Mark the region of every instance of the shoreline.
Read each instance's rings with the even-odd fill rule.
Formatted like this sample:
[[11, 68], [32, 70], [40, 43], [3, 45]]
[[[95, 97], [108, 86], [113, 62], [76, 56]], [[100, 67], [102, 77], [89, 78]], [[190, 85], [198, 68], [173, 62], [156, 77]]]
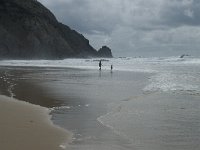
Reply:
[[[0, 92], [2, 95], [13, 96], [18, 100], [26, 101], [37, 106], [38, 105], [51, 110], [52, 119], [46, 122], [45, 127], [49, 127], [49, 123], [53, 123], [73, 133], [73, 139], [66, 147], [66, 149], [77, 150], [100, 150], [104, 149], [115, 150], [131, 150], [135, 149], [142, 150], [166, 150], [170, 149], [175, 150], [183, 150], [194, 149], [200, 147], [199, 143], [200, 131], [198, 130], [200, 119], [199, 82], [200, 84], [199, 76], [200, 68], [195, 65], [180, 65], [178, 61], [167, 62], [162, 60], [157, 61], [153, 59], [149, 63], [141, 62], [142, 65], [132, 62], [132, 68], [150, 70], [155, 70], [158, 72], [148, 72], [108, 71], [73, 69], [54, 68], [16, 67], [0, 67]], [[3, 117], [11, 120], [15, 123], [1, 123], [1, 125], [5, 124], [11, 135], [13, 135], [11, 128], [13, 124], [17, 132], [16, 124], [13, 120], [18, 120], [21, 114], [29, 115], [29, 113], [15, 113], [14, 106], [10, 107], [10, 102], [6, 108], [0, 100], [0, 111], [5, 108], [8, 112], [1, 113]], [[69, 134], [61, 134], [52, 142], [47, 141], [50, 136], [44, 137], [44, 131], [40, 128], [37, 133], [43, 136], [35, 145], [41, 142], [53, 144], [57, 148], [53, 148], [49, 150], [65, 148], [65, 145], [61, 144]], [[51, 118], [48, 114], [49, 110], [38, 114], [37, 108], [31, 108], [40, 118]], [[17, 137], [22, 137], [20, 132], [15, 137], [9, 136], [12, 140], [7, 140], [7, 145], [18, 139]], [[30, 124], [37, 123], [31, 119], [28, 118], [23, 124], [23, 128]], [[126, 62], [123, 67], [131, 68], [131, 63]], [[4, 130], [0, 125], [2, 132], [0, 129], [0, 136], [5, 136]], [[27, 134], [32, 138], [36, 132]], [[8, 150], [25, 149], [30, 149], [30, 148], [19, 148], [21, 144], [18, 148]], [[50, 149], [48, 148], [36, 148], [31, 146], [32, 149]], [[4, 138], [0, 137], [0, 145]], [[12, 116], [6, 114], [14, 112]], [[53, 124], [53, 131], [60, 133], [55, 131], [55, 127]], [[20, 109], [28, 107], [17, 107]], [[7, 124], [11, 126], [9, 130]], [[32, 144], [33, 139], [29, 140]], [[1, 149], [8, 149], [1, 147]]]
[[[107, 104], [120, 101], [133, 96], [142, 94], [140, 89], [147, 81], [148, 75], [141, 73], [133, 73], [130, 77], [130, 73], [125, 71], [114, 71], [114, 73], [110, 73], [110, 71], [100, 72], [99, 71], [76, 69], [60, 69], [58, 70], [46, 69], [42, 71], [35, 67], [27, 69], [12, 67], [11, 68], [3, 67], [0, 73], [1, 81], [2, 85], [1, 89], [3, 95], [11, 96], [7, 89], [10, 89], [16, 99], [29, 102], [29, 103], [51, 109], [51, 108], [58, 107], [59, 109], [50, 111], [52, 116], [51, 121], [60, 127], [73, 132], [73, 139], [67, 147], [70, 149], [85, 150], [88, 146], [93, 149], [109, 149], [114, 146], [116, 147], [112, 149], [123, 149], [131, 143], [126, 139], [118, 134], [116, 134], [108, 128], [100, 123], [97, 119], [108, 111], [107, 108]], [[66, 106], [68, 107], [63, 109], [62, 106]], [[78, 76], [79, 80], [76, 80]], [[104, 143], [103, 145], [99, 143]]]
[[47, 108], [32, 104], [12, 98], [6, 96], [0, 95], [0, 149], [6, 149], [13, 150], [17, 149], [42, 150], [48, 149], [49, 150], [58, 150], [65, 149], [67, 145], [71, 140], [71, 134], [64, 129], [54, 124], [51, 119], [50, 110]]

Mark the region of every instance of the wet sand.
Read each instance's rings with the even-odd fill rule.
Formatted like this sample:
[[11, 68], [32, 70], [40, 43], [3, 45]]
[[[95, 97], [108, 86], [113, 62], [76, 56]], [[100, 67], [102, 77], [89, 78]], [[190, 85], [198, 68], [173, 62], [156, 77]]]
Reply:
[[112, 73], [109, 71], [90, 70], [62, 68], [18, 67], [0, 67], [0, 93], [3, 95], [12, 96], [17, 99], [25, 101], [51, 109], [52, 121], [63, 128], [72, 132], [74, 136], [72, 141], [66, 149], [84, 150], [95, 149], [93, 150], [104, 149], [133, 149], [129, 147], [130, 143], [125, 139], [119, 135], [116, 134], [97, 120], [99, 117], [107, 113], [107, 106], [109, 103], [118, 102], [134, 95], [140, 94], [142, 86], [143, 87], [148, 76], [143, 74], [120, 72], [115, 71]]
[[54, 125], [51, 121], [51, 117], [49, 114], [49, 110], [46, 108], [30, 104], [26, 102], [19, 101], [15, 99], [4, 96], [0, 96], [0, 149], [5, 150], [16, 150], [20, 149], [25, 150], [60, 150], [66, 147], [66, 143], [70, 140], [70, 134], [63, 129], [59, 127]]
[[[143, 90], [149, 82], [150, 74], [144, 73], [125, 72], [115, 71], [112, 73], [105, 71], [77, 69], [62, 68], [6, 67], [0, 69], [0, 93], [3, 95], [12, 96], [17, 99], [25, 101], [51, 109], [52, 121], [58, 125], [73, 133], [73, 141], [67, 146], [67, 150], [141, 150], [189, 150], [187, 149], [195, 150], [200, 148], [199, 142], [200, 132], [199, 128], [200, 120], [200, 107], [199, 94], [195, 95], [182, 92], [164, 92], [145, 91]], [[41, 142], [45, 143], [47, 138], [45, 137], [35, 144], [37, 147]], [[26, 127], [30, 120], [23, 124]], [[58, 145], [60, 140], [55, 139], [54, 144], [58, 141]], [[56, 150], [58, 147], [49, 146]], [[2, 112], [3, 116], [5, 117], [6, 112]], [[49, 127], [48, 122], [45, 126]]]

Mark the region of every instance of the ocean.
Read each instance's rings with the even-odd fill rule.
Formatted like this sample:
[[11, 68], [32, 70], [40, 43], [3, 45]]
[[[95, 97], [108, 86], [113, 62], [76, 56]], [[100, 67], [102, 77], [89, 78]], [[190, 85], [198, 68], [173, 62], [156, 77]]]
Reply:
[[[189, 150], [195, 150], [200, 148], [200, 70], [200, 58], [188, 57], [183, 58], [175, 57], [134, 58], [129, 57], [104, 59], [102, 61], [103, 66], [100, 72], [98, 65], [99, 59], [76, 59], [54, 60], [0, 60], [0, 93], [12, 97], [49, 108], [51, 112], [53, 122], [58, 125], [73, 133], [73, 141], [68, 145], [67, 149], [78, 150], [98, 150], [102, 149], [111, 150], [161, 150]], [[112, 64], [114, 68], [111, 72], [110, 68]]]

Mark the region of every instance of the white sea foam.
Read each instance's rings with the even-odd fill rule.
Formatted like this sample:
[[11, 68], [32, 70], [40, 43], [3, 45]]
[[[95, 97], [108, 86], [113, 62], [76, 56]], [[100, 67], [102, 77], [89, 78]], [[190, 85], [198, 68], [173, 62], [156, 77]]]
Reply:
[[70, 106], [62, 106], [54, 107], [50, 108], [50, 111], [65, 110], [69, 110], [75, 108], [84, 106], [85, 107], [90, 107], [90, 104], [86, 104], [84, 105]]
[[[150, 78], [149, 82], [149, 86], [148, 84], [144, 89], [144, 91], [179, 91], [183, 90], [186, 91], [192, 91], [196, 90], [199, 91], [199, 84], [200, 84], [198, 71], [200, 71], [199, 67], [200, 65], [200, 58], [184, 57], [186, 58], [172, 57], [168, 57], [164, 58], [158, 57], [152, 58], [117, 58], [105, 59], [102, 62], [103, 65], [102, 70], [110, 70], [111, 63], [114, 67], [114, 71], [128, 71], [137, 72], [152, 73], [156, 74]], [[0, 66], [26, 66], [45, 67], [52, 68], [50, 67], [63, 68], [72, 68], [89, 69], [98, 70], [98, 63], [99, 59], [66, 59], [64, 60], [6, 60], [0, 61]], [[190, 74], [192, 70], [193, 74]], [[193, 70], [190, 69], [193, 68]], [[3, 79], [6, 80], [6, 78]]]
[[[71, 68], [90, 69], [98, 69], [98, 60], [94, 59], [67, 59], [63, 60], [7, 60], [1, 61], [0, 66], [23, 66], [30, 67], [28, 66], [41, 67], [52, 67]], [[111, 63], [114, 66], [114, 70], [125, 71], [145, 72], [154, 72], [154, 70], [147, 65], [149, 64], [145, 64], [146, 59], [133, 58], [131, 59], [126, 60], [119, 58], [115, 58], [111, 59], [105, 59], [107, 60], [102, 62], [103, 65], [102, 69], [105, 70], [110, 70]]]
[[89, 107], [91, 105], [89, 104], [85, 104], [85, 107]]
[[131, 144], [135, 145], [138, 141], [134, 138], [134, 134], [132, 133], [133, 125], [132, 127], [133, 122], [138, 121], [137, 119], [144, 113], [143, 110], [139, 110], [134, 108], [134, 103], [130, 102], [120, 101], [122, 102], [114, 103], [110, 103], [108, 106], [108, 113], [97, 118], [97, 121], [101, 123], [104, 126], [110, 129], [116, 134], [125, 139]]
[[[129, 138], [124, 132], [120, 131], [120, 126], [122, 125], [118, 124], [117, 125], [118, 121], [116, 120], [120, 119], [119, 120], [123, 119], [121, 117], [124, 115], [125, 117], [124, 113], [120, 112], [119, 109], [121, 109], [120, 106], [118, 108], [114, 107], [110, 109], [113, 109], [113, 111], [108, 112], [108, 113], [97, 118], [97, 121], [103, 125], [104, 126], [110, 129], [116, 134], [126, 139], [130, 140]], [[115, 109], [117, 110], [114, 110]]]
[[60, 106], [58, 107], [54, 107], [50, 108], [50, 111], [59, 110], [65, 110], [73, 108], [70, 106]]
[[62, 144], [58, 146], [62, 149], [66, 149], [67, 145], [66, 147], [66, 144]]

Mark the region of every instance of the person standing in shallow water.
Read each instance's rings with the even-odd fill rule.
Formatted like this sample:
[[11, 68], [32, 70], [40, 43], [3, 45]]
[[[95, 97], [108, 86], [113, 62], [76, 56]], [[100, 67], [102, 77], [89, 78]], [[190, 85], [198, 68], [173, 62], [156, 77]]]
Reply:
[[102, 64], [100, 59], [99, 64], [99, 70], [101, 70]]
[[110, 66], [111, 71], [111, 75], [113, 73], [112, 69], [113, 71], [113, 65]]

